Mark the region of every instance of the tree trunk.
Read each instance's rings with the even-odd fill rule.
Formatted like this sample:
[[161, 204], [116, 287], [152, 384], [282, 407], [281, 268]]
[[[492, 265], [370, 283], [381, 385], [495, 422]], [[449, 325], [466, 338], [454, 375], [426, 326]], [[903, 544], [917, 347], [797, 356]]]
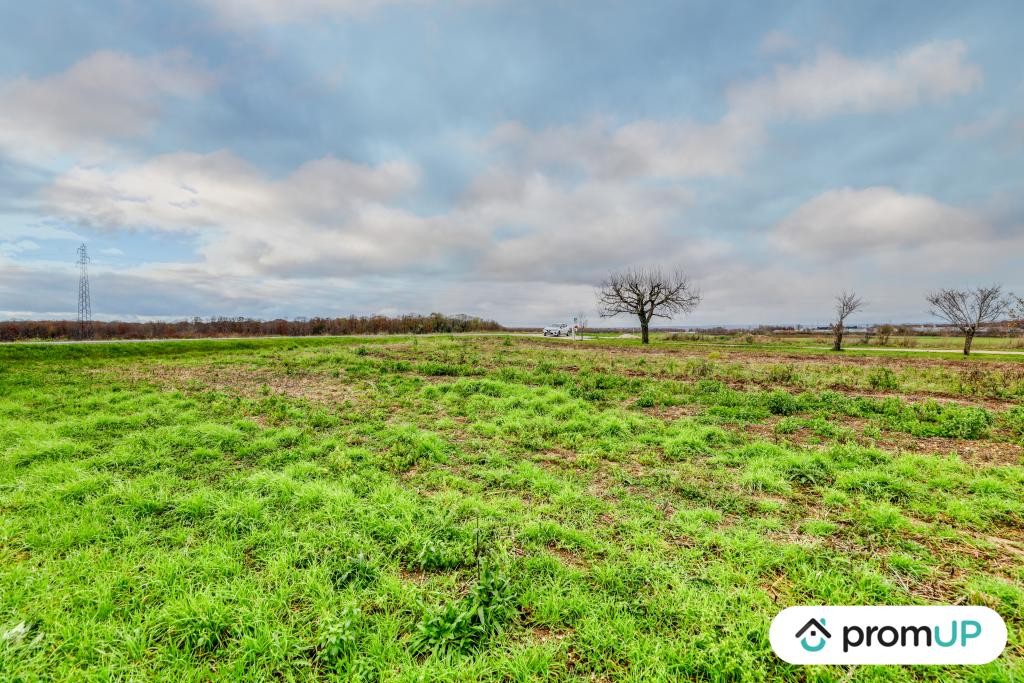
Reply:
[[833, 351], [842, 351], [842, 343], [844, 332], [843, 328], [837, 327], [834, 331]]
[[963, 352], [964, 356], [969, 356], [975, 332], [971, 331], [966, 334]]
[[641, 326], [642, 340], [642, 344], [649, 344], [649, 321], [641, 318]]

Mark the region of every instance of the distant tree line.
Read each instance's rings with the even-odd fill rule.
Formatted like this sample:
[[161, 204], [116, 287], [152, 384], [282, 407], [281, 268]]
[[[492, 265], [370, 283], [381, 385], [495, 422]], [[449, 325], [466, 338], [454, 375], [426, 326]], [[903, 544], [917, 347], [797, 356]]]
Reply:
[[429, 315], [404, 315], [399, 317], [377, 316], [353, 316], [338, 318], [307, 318], [263, 320], [241, 317], [233, 318], [221, 317], [172, 321], [124, 322], [93, 322], [84, 328], [74, 321], [0, 321], [0, 341], [36, 340], [105, 339], [159, 339], [225, 337], [292, 336], [456, 333], [502, 331], [503, 327], [495, 321], [464, 315], [448, 315], [433, 313]]

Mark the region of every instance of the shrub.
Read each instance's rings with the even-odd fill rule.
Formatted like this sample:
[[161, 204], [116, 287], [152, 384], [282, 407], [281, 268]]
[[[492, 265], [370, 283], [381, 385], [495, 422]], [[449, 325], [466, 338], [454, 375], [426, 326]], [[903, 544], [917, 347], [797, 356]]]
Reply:
[[975, 394], [984, 393], [989, 386], [994, 383], [993, 379], [989, 373], [976, 365], [969, 365], [961, 370], [959, 392], [965, 394]]
[[722, 393], [726, 388], [724, 384], [716, 380], [706, 379], [701, 379], [694, 387], [694, 391], [699, 395], [712, 395]]
[[390, 450], [390, 458], [396, 468], [401, 471], [407, 470], [421, 460], [443, 460], [448, 450], [447, 445], [442, 438], [432, 433], [421, 430], [409, 425], [397, 428], [385, 436], [383, 440]]
[[805, 421], [799, 418], [785, 417], [778, 422], [774, 427], [774, 431], [776, 434], [785, 435], [796, 433], [799, 429], [805, 425]]
[[646, 392], [637, 399], [635, 405], [638, 407], [645, 408], [654, 407], [656, 404], [656, 398], [654, 394], [650, 392]]
[[808, 425], [816, 436], [842, 443], [848, 443], [856, 440], [856, 434], [852, 429], [832, 423], [821, 417], [817, 417], [810, 421]]
[[894, 391], [899, 389], [899, 381], [896, 375], [891, 369], [884, 367], [879, 367], [871, 370], [868, 376], [868, 382], [870, 387], [875, 390]]
[[338, 668], [340, 664], [351, 657], [356, 651], [358, 636], [358, 622], [360, 613], [357, 608], [345, 607], [337, 618], [329, 621], [320, 636], [317, 649], [317, 660], [327, 667], [333, 669]]
[[833, 390], [824, 390], [818, 394], [814, 402], [814, 408], [823, 412], [844, 415], [857, 416], [864, 412], [864, 405], [862, 401], [867, 400], [860, 397], [850, 397]]
[[711, 377], [715, 374], [716, 368], [716, 364], [704, 357], [692, 358], [687, 359], [684, 372], [687, 376], [699, 379], [706, 379]]
[[774, 384], [791, 384], [796, 381], [797, 375], [794, 365], [790, 364], [774, 364], [768, 368], [766, 375], [767, 381]]
[[764, 395], [762, 399], [765, 407], [774, 415], [791, 415], [797, 412], [799, 408], [799, 404], [796, 398], [788, 392], [781, 390], [774, 390]]
[[481, 568], [480, 579], [467, 595], [457, 602], [451, 602], [424, 617], [418, 625], [410, 643], [413, 652], [447, 656], [451, 654], [472, 652], [486, 640], [502, 631], [506, 623], [512, 619], [517, 611], [516, 601], [507, 576], [491, 563], [484, 563]]
[[939, 427], [943, 436], [967, 439], [976, 439], [984, 437], [992, 423], [992, 415], [986, 410], [974, 407], [957, 407], [956, 410], [944, 410], [939, 419]]
[[331, 582], [335, 589], [339, 590], [349, 586], [361, 587], [374, 582], [377, 577], [377, 568], [369, 561], [364, 553], [360, 553], [352, 557], [347, 558], [336, 568], [331, 573]]
[[1024, 406], [1017, 406], [1001, 414], [999, 420], [1003, 427], [1016, 437], [1024, 437]]
[[943, 405], [932, 400], [908, 406], [901, 406], [898, 411], [886, 414], [885, 423], [889, 428], [910, 433], [916, 436], [940, 436], [953, 438], [972, 439], [984, 438], [993, 422], [992, 415], [987, 410], [971, 406], [960, 406], [952, 404]]

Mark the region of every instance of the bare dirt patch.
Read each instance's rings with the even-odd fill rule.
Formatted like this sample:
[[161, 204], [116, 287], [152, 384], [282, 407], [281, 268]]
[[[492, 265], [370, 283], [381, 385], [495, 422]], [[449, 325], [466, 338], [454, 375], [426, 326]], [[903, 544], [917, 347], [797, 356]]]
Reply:
[[1024, 460], [1024, 447], [1014, 443], [986, 440], [967, 440], [944, 437], [915, 437], [911, 435], [885, 431], [882, 438], [876, 441], [877, 446], [890, 451], [898, 450], [909, 452], [940, 454], [954, 453], [964, 461], [974, 464], [991, 466], [996, 465], [1020, 465]]
[[647, 415], [667, 421], [672, 421], [688, 417], [692, 417], [698, 415], [704, 410], [704, 406], [693, 404], [685, 404], [687, 405], [665, 406], [658, 406], [650, 408], [644, 408], [643, 412]]
[[585, 559], [570, 551], [556, 545], [548, 545], [547, 550], [558, 558], [564, 565], [580, 570], [589, 570], [589, 564]]
[[560, 448], [555, 448], [544, 452], [534, 454], [528, 459], [544, 469], [551, 469], [556, 471], [575, 470], [578, 456], [575, 452]]
[[205, 390], [219, 391], [256, 399], [268, 395], [280, 395], [333, 405], [358, 400], [361, 394], [357, 387], [341, 378], [311, 373], [291, 374], [259, 367], [238, 365], [201, 367], [155, 364], [146, 366], [135, 366], [123, 369], [119, 374], [133, 381], [151, 383], [166, 388], [187, 391], [200, 387]]
[[996, 546], [1005, 552], [1018, 557], [1024, 560], [1024, 543], [1020, 540], [1014, 540], [998, 536], [990, 535], [986, 535], [981, 537]]
[[955, 394], [947, 392], [895, 392], [873, 391], [861, 389], [845, 389], [833, 388], [833, 390], [852, 396], [859, 396], [869, 398], [884, 398], [895, 397], [907, 403], [921, 403], [931, 400], [940, 403], [949, 403], [981, 407], [995, 411], [1001, 411], [1017, 406], [1019, 401], [972, 395]]
[[427, 572], [420, 570], [412, 570], [400, 569], [399, 572], [400, 579], [405, 582], [414, 584], [415, 585], [421, 585], [425, 583], [429, 580], [430, 576]]
[[572, 637], [573, 633], [572, 629], [569, 629], [557, 631], [545, 626], [535, 626], [528, 630], [528, 640], [534, 643], [541, 644], [547, 643], [553, 641], [559, 642]]

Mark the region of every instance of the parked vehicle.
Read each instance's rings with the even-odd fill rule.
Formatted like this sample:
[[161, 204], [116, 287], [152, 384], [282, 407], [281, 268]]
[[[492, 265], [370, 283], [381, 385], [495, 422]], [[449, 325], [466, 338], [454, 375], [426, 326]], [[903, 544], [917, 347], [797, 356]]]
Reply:
[[547, 326], [543, 329], [543, 335], [546, 337], [552, 336], [556, 337], [561, 336], [569, 337], [572, 333], [572, 326], [566, 323], [558, 323]]

